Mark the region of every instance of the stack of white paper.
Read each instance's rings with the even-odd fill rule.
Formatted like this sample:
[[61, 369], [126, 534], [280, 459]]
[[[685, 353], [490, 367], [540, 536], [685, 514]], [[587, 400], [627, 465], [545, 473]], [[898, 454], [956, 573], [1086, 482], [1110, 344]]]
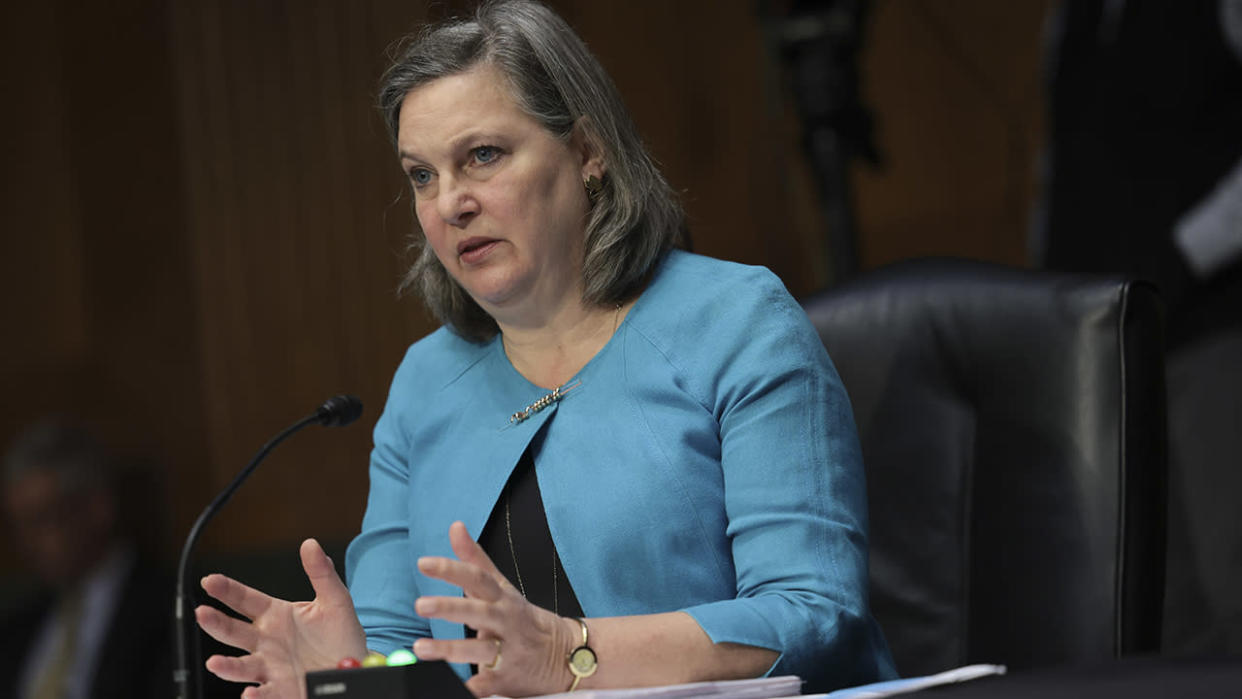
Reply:
[[795, 696], [800, 693], [802, 681], [798, 676], [782, 676], [730, 681], [703, 682], [668, 686], [628, 689], [596, 690], [582, 690], [577, 692], [546, 695], [541, 699], [711, 699], [775, 699]]
[[548, 695], [537, 699], [872, 699], [917, 691], [931, 687], [968, 681], [988, 676], [1006, 674], [1006, 667], [999, 665], [971, 665], [932, 675], [887, 681], [839, 690], [826, 694], [800, 696], [802, 681], [798, 676], [767, 677], [745, 680], [708, 682], [633, 689], [594, 690]]
[[994, 675], [1004, 675], [1008, 669], [1002, 665], [977, 664], [958, 668], [931, 675], [887, 681], [839, 690], [827, 694], [811, 695], [801, 699], [872, 699], [913, 692], [932, 687], [963, 682]]

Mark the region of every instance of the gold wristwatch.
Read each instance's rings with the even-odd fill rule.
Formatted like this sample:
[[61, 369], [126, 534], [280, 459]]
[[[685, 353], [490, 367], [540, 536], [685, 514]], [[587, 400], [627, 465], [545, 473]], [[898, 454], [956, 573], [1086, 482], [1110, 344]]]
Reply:
[[574, 678], [568, 691], [572, 692], [576, 690], [581, 679], [592, 676], [598, 669], [597, 657], [595, 652], [588, 644], [588, 627], [583, 619], [576, 618], [582, 629], [582, 644], [570, 651], [567, 658], [569, 670]]

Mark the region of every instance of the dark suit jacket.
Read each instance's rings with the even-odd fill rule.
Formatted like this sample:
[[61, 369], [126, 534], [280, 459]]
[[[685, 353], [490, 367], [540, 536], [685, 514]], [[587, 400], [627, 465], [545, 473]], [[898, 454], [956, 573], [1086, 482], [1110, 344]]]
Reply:
[[[172, 628], [172, 582], [139, 559], [126, 575], [116, 609], [101, 644], [90, 694], [92, 699], [151, 698], [166, 699], [173, 695], [172, 670], [173, 641]], [[55, 598], [49, 591], [36, 594], [0, 622], [0, 698], [16, 697], [26, 656], [46, 616], [53, 609]]]

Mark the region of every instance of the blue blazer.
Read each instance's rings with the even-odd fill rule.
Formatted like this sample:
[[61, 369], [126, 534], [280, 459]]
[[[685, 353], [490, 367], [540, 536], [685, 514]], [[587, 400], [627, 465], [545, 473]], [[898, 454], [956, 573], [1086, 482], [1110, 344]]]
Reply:
[[550, 529], [564, 569], [587, 617], [684, 611], [693, 617], [712, 640], [765, 647], [781, 653], [770, 674], [799, 674], [813, 691], [894, 676], [887, 648], [868, 610], [865, 494], [859, 447], [847, 397], [820, 340], [798, 305], [771, 272], [676, 251], [669, 254], [610, 341], [566, 386], [573, 386], [560, 401], [514, 425], [509, 417], [549, 392], [523, 378], [509, 363], [499, 339], [473, 344], [443, 328], [412, 345], [393, 380], [387, 405], [375, 428], [369, 500], [360, 534], [347, 551], [349, 586], [371, 648], [384, 652], [410, 645], [417, 637], [462, 638], [463, 626], [414, 614], [419, 595], [460, 595], [459, 589], [416, 572], [418, 556], [451, 556], [447, 528], [459, 518], [477, 538], [521, 454], [530, 445]]

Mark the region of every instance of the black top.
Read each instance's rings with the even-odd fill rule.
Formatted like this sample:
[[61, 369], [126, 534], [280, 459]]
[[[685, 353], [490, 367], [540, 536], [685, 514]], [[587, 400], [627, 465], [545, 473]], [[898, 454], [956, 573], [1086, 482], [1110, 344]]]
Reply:
[[582, 617], [583, 612], [570, 583], [561, 565], [550, 532], [537, 480], [536, 467], [528, 448], [521, 457], [479, 537], [479, 543], [500, 571], [533, 604], [566, 617]]

